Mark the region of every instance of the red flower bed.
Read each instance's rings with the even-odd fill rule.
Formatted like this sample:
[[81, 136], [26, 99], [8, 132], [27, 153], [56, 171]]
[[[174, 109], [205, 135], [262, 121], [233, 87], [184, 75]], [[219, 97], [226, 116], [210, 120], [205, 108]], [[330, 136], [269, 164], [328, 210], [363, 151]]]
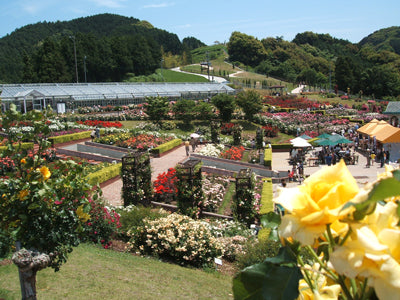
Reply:
[[243, 156], [245, 149], [243, 146], [234, 147], [236, 146], [234, 146], [229, 149], [224, 151], [221, 155], [222, 158], [232, 160], [241, 160]]
[[235, 125], [234, 123], [223, 123], [221, 126], [221, 134], [223, 134], [227, 135], [231, 134], [233, 129]]
[[77, 121], [78, 124], [81, 124], [93, 127], [102, 127], [106, 128], [113, 127], [120, 128], [124, 125], [118, 121], [114, 122], [107, 121], [93, 120], [87, 120], [83, 122], [81, 121]]
[[278, 134], [279, 130], [277, 126], [267, 125], [263, 126], [262, 128], [264, 131], [265, 136], [268, 137], [276, 137]]
[[270, 96], [267, 96], [263, 98], [263, 103], [266, 104], [273, 106], [278, 106], [282, 108], [290, 108], [303, 109], [312, 108], [319, 109], [323, 103], [321, 104], [320, 102], [314, 101], [304, 97], [299, 98], [291, 96], [274, 97]]
[[177, 192], [176, 181], [177, 181], [176, 170], [173, 168], [169, 168], [167, 172], [162, 173], [158, 175], [156, 180], [154, 182], [154, 191], [157, 197], [161, 200], [166, 202], [170, 202], [174, 199]]

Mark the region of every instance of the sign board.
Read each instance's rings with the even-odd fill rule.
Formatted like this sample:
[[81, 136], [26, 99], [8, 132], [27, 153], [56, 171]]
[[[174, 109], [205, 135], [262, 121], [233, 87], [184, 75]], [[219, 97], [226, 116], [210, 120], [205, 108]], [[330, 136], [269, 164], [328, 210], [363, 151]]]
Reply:
[[66, 109], [65, 111], [65, 103], [57, 103], [57, 112], [62, 114], [65, 113]]

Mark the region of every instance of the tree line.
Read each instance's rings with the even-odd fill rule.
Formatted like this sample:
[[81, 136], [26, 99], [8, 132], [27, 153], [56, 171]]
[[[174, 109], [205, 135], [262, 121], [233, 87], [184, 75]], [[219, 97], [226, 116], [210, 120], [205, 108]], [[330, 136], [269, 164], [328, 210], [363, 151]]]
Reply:
[[[354, 44], [348, 41], [334, 38], [327, 34], [319, 34], [307, 32], [297, 34], [292, 42], [286, 41], [281, 37], [272, 38], [270, 37], [259, 40], [255, 37], [238, 32], [232, 32], [228, 45], [228, 53], [231, 61], [238, 62], [248, 66], [256, 72], [268, 76], [281, 78], [290, 82], [304, 83], [308, 85], [329, 88], [335, 88], [353, 94], [366, 95], [393, 100], [400, 97], [400, 56], [397, 52], [399, 48], [400, 32], [398, 26], [390, 29], [395, 32], [390, 36], [390, 40], [385, 44], [380, 31], [362, 40], [362, 43]], [[379, 40], [379, 44], [374, 45], [374, 40]], [[384, 29], [386, 36], [388, 36], [387, 29]]]
[[[129, 17], [125, 17], [111, 14], [102, 14], [63, 22], [42, 22], [25, 26], [0, 39], [0, 82], [9, 83], [34, 82], [76, 82], [75, 65], [78, 69], [79, 82], [83, 82], [86, 74], [87, 81], [95, 82], [102, 81], [120, 81], [129, 73], [136, 75], [147, 75], [153, 73], [160, 65], [162, 56], [186, 55], [187, 59], [190, 63], [190, 51], [203, 43], [192, 37], [185, 38], [181, 43], [177, 35], [154, 27], [148, 22]], [[76, 52], [76, 65], [74, 51], [74, 41]]]

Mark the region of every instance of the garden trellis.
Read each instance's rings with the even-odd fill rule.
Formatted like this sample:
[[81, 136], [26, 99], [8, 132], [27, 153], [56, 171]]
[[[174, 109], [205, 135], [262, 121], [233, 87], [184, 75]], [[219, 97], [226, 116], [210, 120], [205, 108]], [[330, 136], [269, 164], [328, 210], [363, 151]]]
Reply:
[[127, 206], [131, 204], [135, 204], [136, 205], [140, 203], [144, 205], [149, 205], [151, 198], [152, 194], [151, 177], [151, 173], [150, 158], [148, 153], [144, 152], [132, 152], [122, 158], [122, 165], [121, 174], [123, 185], [123, 194], [124, 206]]

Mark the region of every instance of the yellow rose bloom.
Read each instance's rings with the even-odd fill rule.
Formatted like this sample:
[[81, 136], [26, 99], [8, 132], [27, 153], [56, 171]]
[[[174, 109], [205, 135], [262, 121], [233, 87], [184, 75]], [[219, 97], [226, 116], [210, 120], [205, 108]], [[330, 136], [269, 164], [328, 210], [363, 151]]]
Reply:
[[391, 300], [400, 299], [400, 227], [398, 226], [399, 218], [396, 211], [398, 206], [393, 202], [389, 202], [384, 206], [378, 204], [373, 214], [369, 215], [363, 220], [361, 224], [352, 224], [353, 233], [344, 245], [334, 250], [330, 257], [330, 261], [337, 272], [352, 278], [359, 276], [368, 278], [368, 284], [374, 288], [379, 299]]
[[24, 199], [28, 196], [29, 192], [28, 190], [23, 190], [19, 191], [18, 197], [20, 201], [26, 200]]
[[323, 233], [326, 229], [326, 225], [330, 223], [334, 234], [347, 230], [347, 225], [338, 221], [349, 213], [351, 208], [343, 210], [343, 205], [355, 197], [359, 191], [359, 189], [356, 181], [347, 168], [347, 167], [342, 159], [337, 165], [324, 167], [306, 179], [303, 185], [295, 188], [290, 188], [282, 189], [281, 194], [273, 201], [284, 207], [287, 214], [283, 217], [279, 230], [280, 236], [285, 238], [292, 237], [304, 244], [308, 245], [312, 245], [315, 239]]
[[26, 164], [26, 160], [27, 159], [23, 158], [20, 160], [21, 164]]
[[49, 179], [51, 175], [51, 173], [49, 169], [45, 166], [44, 166], [40, 168], [40, 171], [44, 179], [45, 180]]
[[81, 205], [77, 208], [76, 213], [81, 221], [85, 223], [86, 222], [90, 219], [90, 215], [84, 212], [83, 209], [83, 205]]

